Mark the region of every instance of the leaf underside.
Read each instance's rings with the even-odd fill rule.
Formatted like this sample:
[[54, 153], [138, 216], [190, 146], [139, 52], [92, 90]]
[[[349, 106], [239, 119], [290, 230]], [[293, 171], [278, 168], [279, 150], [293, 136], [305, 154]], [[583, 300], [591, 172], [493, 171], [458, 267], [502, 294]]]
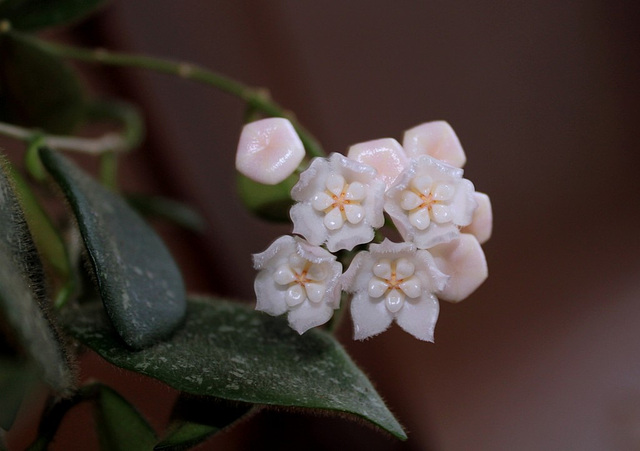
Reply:
[[401, 439], [407, 439], [403, 429], [387, 408], [365, 375], [360, 371], [337, 341], [329, 334], [319, 331], [310, 331], [302, 336], [290, 329], [283, 318], [274, 318], [238, 304], [217, 299], [194, 297], [189, 300], [185, 322], [169, 340], [137, 352], [132, 352], [121, 344], [99, 306], [88, 306], [68, 312], [65, 316], [68, 332], [114, 365], [155, 378], [183, 392], [255, 404], [316, 409], [353, 414], [373, 423]]

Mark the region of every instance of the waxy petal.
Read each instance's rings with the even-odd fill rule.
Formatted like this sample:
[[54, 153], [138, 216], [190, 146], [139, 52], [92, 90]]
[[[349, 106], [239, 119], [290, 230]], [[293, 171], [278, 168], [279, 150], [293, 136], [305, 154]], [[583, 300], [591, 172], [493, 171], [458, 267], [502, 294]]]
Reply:
[[395, 180], [408, 164], [408, 160], [404, 151], [398, 142], [395, 139], [387, 138], [375, 140], [356, 144], [350, 147], [347, 154], [348, 158], [370, 166], [376, 169], [378, 175], [384, 182], [387, 188], [392, 185]]
[[378, 334], [386, 330], [390, 325], [393, 320], [393, 315], [387, 308], [384, 301], [372, 302], [366, 293], [359, 293], [354, 295], [351, 304], [351, 314], [354, 325], [354, 339], [358, 340], [362, 340]]
[[484, 244], [491, 237], [492, 231], [492, 209], [490, 199], [485, 193], [475, 192], [474, 196], [478, 206], [473, 215], [471, 224], [461, 229], [461, 233], [469, 233], [475, 235], [480, 244]]
[[450, 277], [443, 289], [437, 293], [439, 298], [453, 302], [458, 302], [466, 298], [482, 284], [488, 275], [488, 270], [485, 255], [477, 239], [472, 234], [461, 234], [459, 238], [451, 242], [438, 245], [430, 250], [439, 269]]
[[403, 307], [398, 313], [396, 317], [396, 321], [400, 327], [420, 340], [434, 342], [434, 331], [439, 313], [439, 306], [438, 299], [432, 294], [427, 293], [419, 301], [411, 300], [405, 302]]
[[446, 121], [434, 121], [421, 124], [404, 132], [403, 147], [406, 153], [411, 159], [422, 155], [428, 155], [459, 168], [463, 167], [466, 161], [466, 157], [458, 138], [451, 126]]
[[286, 118], [267, 118], [247, 124], [243, 128], [238, 145], [236, 157], [236, 166], [237, 170], [252, 180], [269, 185], [274, 185], [281, 182], [294, 172], [304, 158], [305, 152], [304, 147], [293, 126]]

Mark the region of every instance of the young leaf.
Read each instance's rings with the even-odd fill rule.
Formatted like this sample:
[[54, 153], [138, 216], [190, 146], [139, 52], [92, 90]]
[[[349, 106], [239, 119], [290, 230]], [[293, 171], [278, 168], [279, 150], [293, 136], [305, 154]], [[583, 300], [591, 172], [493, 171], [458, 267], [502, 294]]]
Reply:
[[57, 57], [38, 44], [35, 40], [16, 32], [0, 33], [0, 108], [0, 120], [40, 128], [53, 133], [69, 133], [81, 118], [83, 113], [83, 92], [79, 81], [74, 72]]
[[156, 378], [177, 389], [191, 394], [209, 396], [248, 403], [316, 409], [353, 414], [373, 423], [402, 439], [407, 439], [403, 429], [387, 408], [367, 378], [351, 360], [339, 343], [331, 335], [314, 329], [301, 336], [288, 327], [285, 319], [268, 316], [241, 305], [220, 300], [204, 298], [193, 298], [189, 300], [186, 321], [169, 340], [138, 352], [132, 352], [120, 343], [100, 309], [90, 305], [69, 313], [66, 318], [68, 331], [83, 343], [117, 366]]
[[101, 451], [147, 451], [152, 449], [157, 440], [155, 432], [133, 405], [112, 389], [103, 385], [99, 385], [99, 393], [94, 404], [94, 414]]
[[179, 451], [186, 450], [202, 442], [244, 416], [252, 409], [253, 405], [233, 403], [218, 399], [205, 397], [195, 397], [181, 393], [173, 409], [171, 422], [163, 440], [153, 448], [157, 451]]
[[8, 0], [3, 3], [0, 2], [0, 18], [8, 20], [13, 28], [32, 31], [41, 29], [47, 27], [66, 24], [81, 19], [102, 5], [106, 4], [106, 0]]
[[57, 331], [48, 315], [48, 307], [45, 295], [43, 270], [34, 244], [21, 209], [0, 159], [0, 328], [8, 333], [11, 340], [35, 365], [44, 381], [59, 393], [65, 394], [71, 387], [73, 379], [66, 356], [60, 344]]
[[123, 198], [105, 188], [63, 156], [49, 149], [41, 149], [40, 154], [44, 165], [61, 188], [70, 205], [77, 220], [80, 232], [84, 241], [102, 301], [111, 321], [123, 340], [132, 348], [141, 349], [169, 335], [181, 322], [184, 317], [186, 308], [186, 293], [180, 272], [166, 247], [157, 235], [129, 206]]

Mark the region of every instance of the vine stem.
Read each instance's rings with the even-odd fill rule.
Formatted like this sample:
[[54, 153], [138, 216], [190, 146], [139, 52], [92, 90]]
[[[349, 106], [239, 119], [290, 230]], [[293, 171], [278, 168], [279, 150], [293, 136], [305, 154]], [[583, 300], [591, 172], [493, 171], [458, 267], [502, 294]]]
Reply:
[[97, 138], [85, 138], [69, 136], [49, 135], [43, 135], [39, 130], [26, 128], [6, 123], [0, 122], [0, 134], [25, 141], [31, 141], [35, 136], [40, 136], [39, 144], [53, 148], [81, 152], [94, 155], [99, 155], [109, 151], [124, 151], [128, 149], [127, 141], [120, 134], [114, 133], [109, 133]]
[[294, 126], [310, 157], [325, 156], [323, 149], [319, 143], [297, 120], [292, 112], [285, 109], [271, 99], [266, 89], [250, 87], [228, 77], [193, 64], [146, 56], [109, 51], [101, 48], [95, 49], [86, 49], [40, 40], [39, 45], [60, 57], [104, 65], [139, 68], [172, 75], [206, 84], [244, 100], [249, 107], [268, 115], [287, 118]]

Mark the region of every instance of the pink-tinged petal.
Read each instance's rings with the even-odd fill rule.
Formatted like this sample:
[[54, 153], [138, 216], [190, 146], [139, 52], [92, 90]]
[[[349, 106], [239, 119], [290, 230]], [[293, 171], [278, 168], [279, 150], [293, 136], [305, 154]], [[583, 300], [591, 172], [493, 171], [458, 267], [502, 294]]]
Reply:
[[383, 297], [373, 302], [366, 292], [361, 292], [354, 295], [351, 304], [351, 313], [354, 326], [354, 339], [358, 340], [362, 340], [378, 334], [386, 330], [390, 325], [393, 320], [393, 315], [387, 308]]
[[385, 138], [352, 145], [348, 150], [347, 157], [359, 162], [374, 167], [384, 182], [387, 188], [391, 185], [408, 164], [408, 160], [401, 146], [395, 139], [389, 138]]
[[422, 124], [406, 131], [404, 135], [403, 143], [403, 147], [406, 153], [411, 159], [423, 155], [429, 155], [439, 160], [443, 161], [456, 167], [461, 168], [466, 163], [466, 157], [459, 140], [452, 128], [446, 121], [435, 121]]
[[439, 306], [438, 299], [432, 294], [426, 293], [418, 300], [407, 300], [404, 304], [403, 308], [396, 314], [396, 322], [400, 327], [420, 340], [434, 342], [434, 331], [439, 312]]
[[297, 331], [300, 334], [302, 334], [311, 328], [319, 326], [326, 323], [333, 316], [333, 308], [325, 303], [313, 303], [306, 301], [298, 307], [291, 310], [288, 315], [288, 320], [290, 327]]
[[487, 262], [483, 251], [476, 237], [470, 234], [461, 234], [458, 239], [448, 243], [439, 245], [430, 250], [439, 269], [450, 277], [444, 288], [438, 294], [438, 298], [452, 302], [458, 302], [466, 298], [482, 284], [488, 275]]
[[475, 189], [473, 183], [467, 179], [461, 179], [459, 183], [452, 203], [453, 209], [453, 222], [459, 226], [466, 226], [471, 223], [474, 213], [478, 205], [474, 195]]
[[466, 233], [473, 234], [481, 245], [490, 239], [492, 232], [492, 209], [490, 200], [488, 195], [475, 191], [474, 196], [478, 206], [473, 215], [471, 224], [461, 229], [461, 233]]
[[243, 128], [239, 141], [236, 157], [236, 168], [243, 174], [253, 180], [268, 185], [274, 185], [284, 180], [294, 172], [304, 158], [305, 152], [304, 147], [293, 126], [286, 118], [267, 118], [247, 124]]

